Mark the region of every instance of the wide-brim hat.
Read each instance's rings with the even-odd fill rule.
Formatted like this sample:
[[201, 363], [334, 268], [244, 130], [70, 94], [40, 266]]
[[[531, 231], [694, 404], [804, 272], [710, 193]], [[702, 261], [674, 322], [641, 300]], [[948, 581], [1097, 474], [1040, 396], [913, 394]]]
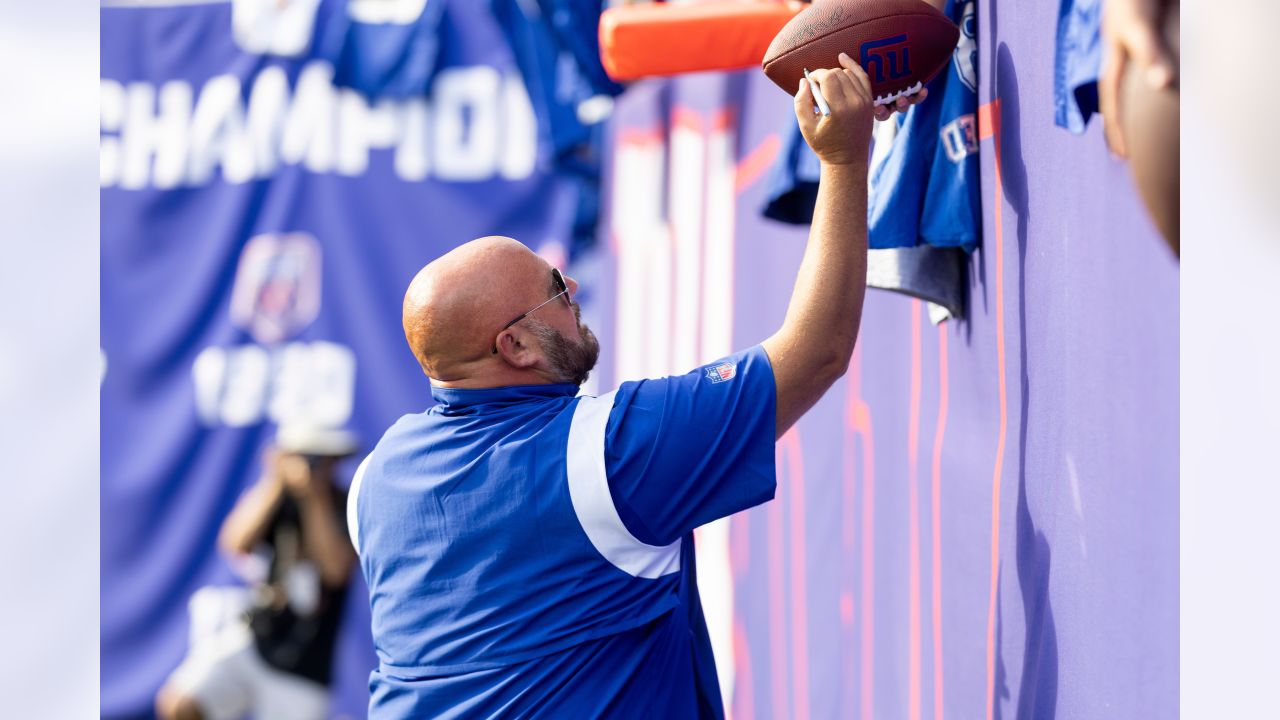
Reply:
[[279, 426], [275, 441], [276, 447], [283, 452], [317, 456], [344, 457], [354, 454], [359, 446], [357, 437], [349, 430], [304, 423], [291, 423]]

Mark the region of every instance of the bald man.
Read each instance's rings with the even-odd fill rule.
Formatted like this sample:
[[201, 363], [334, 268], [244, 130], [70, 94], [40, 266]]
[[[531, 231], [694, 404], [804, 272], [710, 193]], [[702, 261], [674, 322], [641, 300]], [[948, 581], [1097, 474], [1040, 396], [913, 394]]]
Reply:
[[832, 113], [818, 117], [811, 88], [800, 86], [794, 107], [805, 138], [824, 163], [814, 223], [783, 327], [761, 344], [678, 377], [629, 382], [602, 397], [576, 396], [599, 354], [596, 338], [580, 320], [573, 281], [513, 239], [489, 236], [461, 246], [421, 269], [406, 293], [402, 316], [408, 345], [432, 384], [433, 408], [395, 422], [357, 471], [350, 494], [348, 523], [370, 591], [372, 630], [380, 665], [371, 674], [370, 718], [720, 718], [724, 712], [695, 579], [692, 529], [763, 502], [775, 495], [774, 442], [845, 372], [856, 339], [865, 288], [867, 165], [873, 106], [868, 77], [845, 55], [841, 69], [813, 73]]

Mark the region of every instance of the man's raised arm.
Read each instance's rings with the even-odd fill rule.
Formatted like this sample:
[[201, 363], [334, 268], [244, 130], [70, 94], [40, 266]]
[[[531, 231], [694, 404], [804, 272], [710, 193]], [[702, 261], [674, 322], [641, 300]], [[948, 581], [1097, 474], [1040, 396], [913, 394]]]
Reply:
[[815, 97], [803, 80], [795, 97], [795, 110], [803, 137], [821, 160], [821, 176], [810, 234], [784, 322], [778, 331], [762, 343], [772, 363], [777, 393], [777, 437], [783, 435], [845, 372], [853, 351], [859, 327], [865, 293], [867, 245], [867, 188], [868, 158], [874, 108], [870, 82], [864, 71], [843, 52], [839, 58], [844, 68], [810, 73], [830, 108], [828, 117], [814, 113]]

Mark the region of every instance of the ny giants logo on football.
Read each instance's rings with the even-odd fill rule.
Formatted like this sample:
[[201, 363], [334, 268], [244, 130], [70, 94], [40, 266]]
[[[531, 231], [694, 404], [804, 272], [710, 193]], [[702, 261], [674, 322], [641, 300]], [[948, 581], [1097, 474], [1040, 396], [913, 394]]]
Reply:
[[892, 37], [863, 43], [859, 50], [859, 63], [874, 83], [882, 83], [911, 75], [910, 59], [907, 33]]
[[705, 368], [707, 378], [714, 384], [728, 381], [736, 377], [736, 365], [731, 362], [725, 362], [711, 367]]

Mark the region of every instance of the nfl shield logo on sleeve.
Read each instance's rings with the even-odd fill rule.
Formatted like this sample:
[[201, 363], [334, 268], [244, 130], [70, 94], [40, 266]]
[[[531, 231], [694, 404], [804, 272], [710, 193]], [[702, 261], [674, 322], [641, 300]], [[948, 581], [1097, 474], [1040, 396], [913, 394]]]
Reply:
[[731, 380], [736, 376], [736, 365], [731, 362], [725, 362], [705, 369], [707, 377], [712, 383], [719, 383]]

